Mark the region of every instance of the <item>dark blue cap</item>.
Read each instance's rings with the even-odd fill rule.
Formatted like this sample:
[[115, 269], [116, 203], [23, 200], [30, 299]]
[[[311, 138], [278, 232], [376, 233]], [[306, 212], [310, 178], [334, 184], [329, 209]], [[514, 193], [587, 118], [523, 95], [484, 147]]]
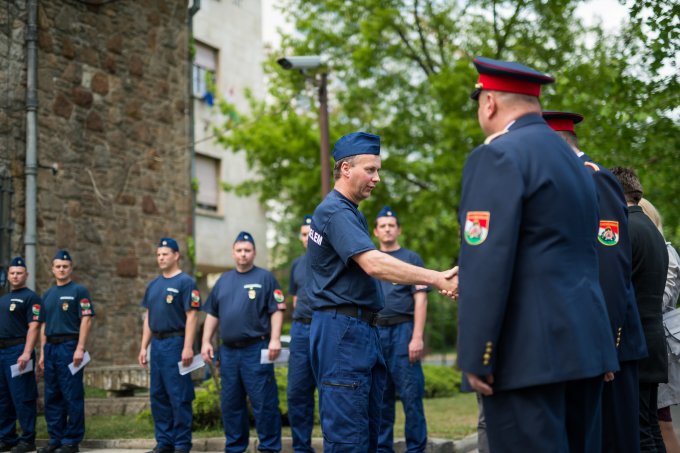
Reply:
[[179, 247], [177, 242], [173, 238], [165, 237], [161, 237], [159, 241], [158, 247], [167, 247], [171, 249], [176, 252], [179, 252]]
[[385, 205], [379, 212], [376, 217], [376, 219], [382, 217], [394, 217], [398, 222], [398, 217], [396, 213], [389, 206]]
[[9, 266], [12, 267], [22, 267], [26, 268], [26, 264], [24, 259], [22, 257], [18, 256], [14, 258], [13, 258]]
[[72, 261], [72, 259], [68, 251], [64, 249], [61, 249], [54, 255], [53, 260], [61, 260]]
[[253, 244], [254, 247], [255, 245], [254, 239], [253, 237], [250, 233], [243, 231], [241, 231], [237, 236], [234, 242], [234, 243], [239, 242], [249, 242]]
[[312, 219], [312, 215], [305, 215], [303, 218], [303, 220], [301, 226], [307, 226], [311, 225]]
[[482, 90], [490, 90], [508, 92], [528, 95], [538, 97], [540, 96], [541, 85], [552, 83], [554, 82], [554, 78], [519, 63], [502, 61], [483, 57], [475, 57], [473, 62], [479, 74], [479, 78], [471, 97], [472, 99], [477, 100]]
[[551, 128], [556, 131], [569, 131], [574, 132], [574, 125], [580, 123], [585, 118], [581, 114], [569, 112], [551, 111], [543, 111], [542, 114], [543, 117]]
[[343, 159], [351, 156], [364, 154], [379, 155], [380, 153], [380, 136], [364, 132], [353, 132], [341, 137], [335, 144], [333, 150], [333, 157], [336, 162]]

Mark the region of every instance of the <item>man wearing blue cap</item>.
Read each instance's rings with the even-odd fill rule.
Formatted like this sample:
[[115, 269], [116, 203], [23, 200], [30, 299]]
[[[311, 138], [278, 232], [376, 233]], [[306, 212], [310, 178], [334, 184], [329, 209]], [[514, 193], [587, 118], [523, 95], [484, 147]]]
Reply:
[[[314, 394], [316, 387], [310, 361], [309, 335], [312, 315], [312, 311], [306, 291], [306, 253], [294, 260], [291, 267], [289, 293], [293, 300], [293, 321], [291, 329], [290, 354], [288, 366], [288, 383], [287, 388], [288, 416], [291, 427], [294, 453], [314, 453], [311, 443], [311, 438], [314, 421]], [[308, 238], [312, 216], [306, 214], [300, 227], [300, 239], [306, 251], [308, 244]]]
[[272, 363], [261, 363], [261, 350], [268, 350], [267, 356], [270, 362], [278, 357], [281, 349], [280, 336], [285, 306], [285, 298], [278, 282], [272, 273], [254, 265], [255, 255], [255, 241], [250, 233], [243, 231], [237, 235], [232, 248], [232, 255], [236, 265], [235, 270], [223, 273], [214, 286], [203, 308], [207, 314], [202, 341], [202, 354], [205, 361], [211, 363], [214, 359], [213, 336], [219, 324], [222, 343], [219, 349], [221, 384], [221, 404], [225, 439], [225, 453], [240, 453], [245, 451], [249, 444], [249, 418], [246, 400], [247, 394], [252, 408], [259, 440], [258, 451], [277, 452], [281, 450], [281, 420], [276, 382]]
[[87, 339], [91, 328], [92, 318], [95, 314], [89, 291], [84, 287], [72, 281], [73, 263], [68, 250], [59, 250], [52, 259], [52, 270], [56, 283], [43, 296], [43, 307], [38, 315], [41, 325], [41, 341], [42, 347], [39, 365], [44, 371], [45, 391], [44, 398], [45, 412], [49, 441], [47, 446], [39, 449], [39, 453], [74, 453], [79, 451], [79, 444], [84, 436], [85, 428], [83, 368], [73, 375], [68, 366], [71, 362], [76, 367], [80, 366], [84, 357]]
[[380, 345], [377, 327], [377, 314], [384, 306], [383, 294], [377, 278], [400, 284], [433, 286], [441, 290], [454, 291], [457, 285], [452, 272], [438, 272], [409, 264], [377, 250], [370, 237], [365, 217], [358, 211], [358, 204], [369, 196], [380, 180], [380, 136], [363, 132], [353, 132], [337, 140], [333, 151], [335, 186], [314, 212], [310, 229], [307, 256], [307, 294], [314, 309], [310, 333], [311, 362], [319, 391], [320, 416], [324, 438], [324, 452], [376, 452], [377, 448], [382, 396], [386, 377], [386, 368]]
[[541, 86], [554, 81], [551, 77], [520, 64], [476, 57], [474, 63], [480, 75], [472, 98], [478, 101], [478, 119], [487, 139], [469, 155], [464, 167], [459, 215], [461, 229], [458, 364], [465, 374], [463, 386], [482, 393], [490, 451], [598, 451], [601, 447], [601, 394], [604, 374], [618, 369], [616, 350], [598, 277], [599, 272], [596, 246], [593, 240], [599, 221], [596, 191], [591, 176], [567, 144], [549, 128], [542, 117], [538, 98]]
[[631, 280], [632, 252], [628, 224], [628, 211], [623, 191], [616, 177], [606, 168], [593, 162], [580, 148], [574, 126], [584, 120], [583, 116], [576, 113], [552, 111], [544, 111], [543, 116], [550, 127], [565, 140], [584, 163], [590, 172], [596, 187], [599, 203], [599, 229], [595, 237], [599, 261], [599, 279], [605, 300], [613, 334], [615, 338], [620, 367], [615, 379], [604, 384], [602, 406], [603, 439], [602, 452], [635, 451], [640, 442], [639, 417], [638, 361], [647, 357], [647, 348]]
[[[11, 291], [0, 297], [0, 310], [3, 314], [0, 318], [0, 365], [2, 369], [0, 376], [0, 451], [10, 451], [14, 453], [23, 453], [35, 450], [35, 435], [37, 387], [34, 370], [35, 356], [34, 349], [39, 332], [39, 324], [38, 319], [42, 304], [41, 298], [34, 292], [26, 287], [27, 273], [25, 260], [21, 257], [15, 257], [11, 262], [8, 269], [8, 277]], [[13, 378], [10, 367], [17, 365], [22, 374]], [[16, 427], [18, 419], [23, 434], [17, 436]]]
[[[377, 321], [382, 351], [387, 367], [387, 379], [382, 404], [381, 423], [378, 444], [378, 453], [393, 453], [393, 428], [395, 421], [395, 399], [397, 392], [403, 406], [405, 417], [404, 433], [408, 453], [424, 452], [427, 446], [427, 428], [422, 400], [424, 393], [424, 377], [420, 361], [424, 350], [423, 336], [427, 313], [427, 292], [429, 288], [423, 285], [406, 285], [380, 281], [386, 306], [380, 311]], [[384, 206], [377, 215], [374, 228], [374, 234], [379, 242], [380, 250], [402, 261], [421, 267], [425, 265], [418, 254], [399, 245], [401, 230], [397, 214], [388, 206]]]
[[142, 304], [146, 311], [143, 327], [143, 332], [138, 360], [139, 364], [146, 368], [149, 361], [147, 349], [151, 343], [150, 361], [151, 373], [150, 399], [157, 446], [151, 452], [156, 453], [182, 453], [190, 451], [192, 446], [192, 402], [195, 397], [194, 389], [190, 374], [180, 375], [178, 365], [180, 360], [185, 367], [191, 364], [194, 355], [193, 346], [197, 323], [197, 313], [200, 308], [200, 294], [193, 279], [181, 270], [179, 263], [180, 256], [178, 244], [173, 238], [163, 237], [159, 241], [156, 253], [157, 263], [162, 273], [148, 284]]

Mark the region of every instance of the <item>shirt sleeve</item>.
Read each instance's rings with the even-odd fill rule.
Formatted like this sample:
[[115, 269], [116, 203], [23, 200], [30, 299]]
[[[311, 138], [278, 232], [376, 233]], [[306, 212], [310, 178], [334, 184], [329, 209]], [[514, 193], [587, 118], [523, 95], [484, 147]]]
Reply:
[[91, 297], [89, 291], [82, 286], [78, 292], [78, 301], [79, 317], [90, 316], [95, 316], [94, 309], [91, 301]]
[[182, 300], [183, 306], [185, 311], [194, 310], [200, 310], [201, 306], [201, 302], [200, 293], [193, 279], [187, 276], [186, 282], [183, 289], [182, 296]]
[[332, 246], [345, 265], [348, 263], [349, 259], [358, 254], [366, 251], [376, 249], [375, 245], [372, 241], [367, 230], [356, 213], [348, 209], [342, 209], [334, 214], [328, 222], [325, 233]]
[[50, 291], [49, 289], [43, 296], [42, 299], [39, 310], [38, 319], [39, 322], [43, 323], [46, 321], [45, 306], [45, 302], [48, 298]]
[[291, 267], [289, 283], [289, 294], [294, 296], [297, 294], [298, 286], [297, 288], [297, 283], [295, 279], [295, 274], [296, 268], [299, 264], [299, 260], [296, 259], [293, 263]]
[[36, 294], [31, 296], [27, 302], [29, 305], [26, 310], [26, 322], [29, 323], [34, 322], [38, 322], [42, 306], [42, 299]]
[[283, 311], [286, 309], [285, 298], [284, 294], [277, 279], [272, 275], [274, 274], [269, 273], [268, 278], [269, 282], [267, 286], [270, 288], [269, 294], [267, 295], [268, 305], [268, 313], [271, 314], [279, 310]]

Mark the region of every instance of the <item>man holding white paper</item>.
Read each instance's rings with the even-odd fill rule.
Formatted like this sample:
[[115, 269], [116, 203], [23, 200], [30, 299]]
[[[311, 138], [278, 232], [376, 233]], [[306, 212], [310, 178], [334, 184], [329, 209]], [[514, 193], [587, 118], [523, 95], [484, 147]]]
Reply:
[[276, 452], [281, 450], [281, 420], [278, 404], [278, 394], [272, 363], [261, 364], [261, 349], [268, 349], [268, 358], [272, 361], [278, 357], [281, 349], [280, 334], [285, 307], [284, 296], [279, 284], [271, 272], [255, 266], [255, 241], [248, 232], [240, 232], [233, 245], [232, 254], [237, 268], [221, 275], [202, 309], [207, 313], [202, 342], [202, 356], [209, 364], [214, 358], [214, 349], [211, 340], [219, 323], [222, 342], [219, 352], [221, 383], [221, 404], [224, 430], [226, 438], [225, 453], [243, 453], [249, 446], [249, 426], [246, 393], [249, 397], [254, 414], [259, 441], [258, 450]]
[[200, 308], [200, 294], [193, 279], [179, 268], [180, 253], [178, 244], [173, 238], [162, 237], [158, 245], [156, 255], [161, 274], [149, 283], [142, 304], [146, 311], [138, 363], [146, 369], [148, 363], [147, 348], [151, 343], [151, 378], [150, 399], [157, 445], [151, 453], [185, 453], [190, 451], [192, 446], [192, 401], [196, 397], [190, 373], [180, 374], [178, 367], [178, 360], [185, 367], [190, 366], [194, 357], [193, 346], [197, 323], [197, 312]]
[[[35, 358], [34, 348], [39, 331], [38, 318], [43, 300], [34, 292], [26, 287], [27, 273], [25, 261], [22, 257], [17, 257], [12, 260], [8, 269], [8, 275], [11, 291], [0, 297], [0, 359], [2, 370], [0, 374], [0, 451], [11, 451], [17, 453], [35, 451], [35, 434], [37, 389], [33, 363]], [[22, 432], [20, 436], [16, 433], [16, 423], [18, 419]], [[10, 371], [12, 366], [16, 366], [19, 375]]]

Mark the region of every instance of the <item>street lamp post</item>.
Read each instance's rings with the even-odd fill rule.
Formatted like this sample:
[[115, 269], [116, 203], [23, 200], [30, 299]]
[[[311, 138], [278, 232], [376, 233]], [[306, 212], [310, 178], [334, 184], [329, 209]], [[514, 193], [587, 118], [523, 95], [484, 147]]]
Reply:
[[[327, 94], [327, 73], [324, 69], [319, 75], [319, 79], [314, 78], [315, 83], [318, 87], [319, 111], [320, 147], [321, 198], [322, 200], [330, 191], [330, 161], [329, 128]], [[307, 70], [323, 68], [324, 62], [320, 56], [292, 56], [278, 59], [277, 63], [285, 69], [298, 69], [301, 73], [305, 74]]]

